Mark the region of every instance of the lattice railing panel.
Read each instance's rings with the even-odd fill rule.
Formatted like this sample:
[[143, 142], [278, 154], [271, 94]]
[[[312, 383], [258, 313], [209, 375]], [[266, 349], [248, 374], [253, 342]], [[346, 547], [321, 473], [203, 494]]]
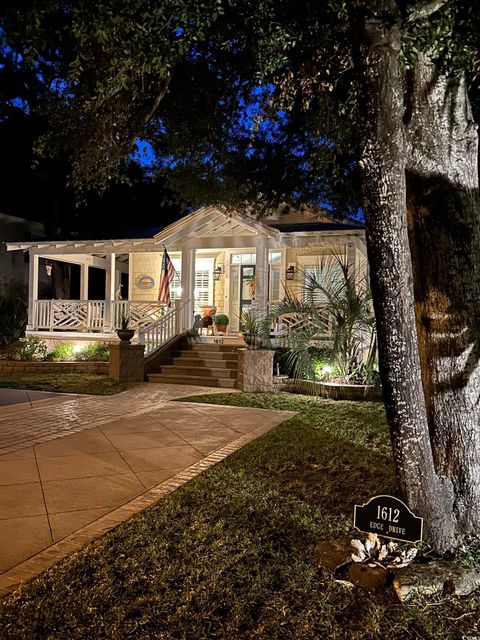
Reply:
[[102, 301], [80, 301], [58, 300], [34, 301], [34, 326], [38, 329], [46, 329], [81, 330], [85, 331], [94, 330], [103, 330], [105, 317], [105, 303]]
[[113, 308], [112, 321], [114, 328], [120, 327], [122, 323], [122, 317], [128, 318], [130, 327], [134, 329], [148, 325], [160, 319], [168, 312], [168, 308], [162, 303], [155, 301], [150, 302], [130, 301], [125, 300], [112, 303]]
[[[304, 330], [309, 332], [313, 329], [318, 328], [318, 324], [304, 314], [291, 313], [280, 316], [276, 321], [272, 327], [273, 336], [277, 339], [279, 345], [286, 346], [290, 339], [291, 334], [295, 332]], [[330, 323], [328, 317], [324, 317], [325, 327], [325, 331], [319, 330], [312, 336], [312, 340], [324, 340], [331, 337]]]

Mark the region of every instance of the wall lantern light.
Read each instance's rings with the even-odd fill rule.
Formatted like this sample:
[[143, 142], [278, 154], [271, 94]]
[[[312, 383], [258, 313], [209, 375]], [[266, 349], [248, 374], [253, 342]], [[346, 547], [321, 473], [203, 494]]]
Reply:
[[45, 267], [46, 275], [50, 277], [52, 274], [52, 264], [49, 262], [48, 261], [45, 265]]
[[287, 281], [291, 281], [294, 280], [295, 276], [295, 267], [294, 265], [290, 265], [286, 270], [285, 274], [286, 278]]
[[214, 276], [214, 281], [219, 281], [222, 275], [222, 268], [219, 264], [219, 266], [217, 266], [213, 272]]

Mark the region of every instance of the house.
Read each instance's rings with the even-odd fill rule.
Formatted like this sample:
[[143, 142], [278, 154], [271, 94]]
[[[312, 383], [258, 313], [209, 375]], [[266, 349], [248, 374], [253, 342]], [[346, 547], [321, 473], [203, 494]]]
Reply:
[[[52, 340], [113, 340], [123, 316], [128, 316], [138, 332], [138, 342], [145, 344], [147, 357], [184, 330], [192, 327], [195, 315], [212, 306], [231, 319], [225, 339], [238, 333], [241, 314], [253, 307], [262, 316], [271, 304], [284, 298], [286, 283], [296, 285], [301, 274], [313, 269], [322, 255], [339, 254], [355, 269], [365, 268], [366, 250], [363, 225], [353, 221], [337, 222], [324, 215], [291, 213], [285, 216], [274, 215], [260, 221], [246, 215], [232, 215], [212, 206], [202, 208], [172, 224], [150, 237], [125, 239], [12, 242], [7, 243], [7, 250], [29, 252], [29, 305], [27, 335]], [[53, 259], [80, 266], [80, 295], [78, 300], [39, 300], [39, 275]], [[176, 272], [171, 288], [172, 307], [169, 311], [158, 299], [159, 282], [164, 248], [168, 251]], [[104, 273], [105, 295], [100, 299], [89, 299], [89, 275], [92, 269], [101, 269]]]
[[5, 243], [8, 242], [29, 241], [41, 239], [45, 237], [45, 232], [43, 223], [38, 222], [2, 213], [0, 213], [0, 291], [3, 291], [13, 284], [27, 285], [29, 276], [28, 254], [16, 253], [8, 253]]

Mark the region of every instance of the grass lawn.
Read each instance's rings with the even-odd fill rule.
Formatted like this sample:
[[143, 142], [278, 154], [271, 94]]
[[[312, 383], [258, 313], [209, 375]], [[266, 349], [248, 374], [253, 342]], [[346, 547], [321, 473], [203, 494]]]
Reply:
[[56, 374], [46, 373], [30, 373], [16, 372], [13, 374], [0, 373], [0, 388], [25, 389], [69, 393], [103, 395], [110, 395], [118, 393], [125, 389], [126, 385], [115, 381], [107, 376], [95, 374], [71, 373], [60, 373]]
[[344, 533], [350, 528], [354, 504], [378, 493], [395, 491], [395, 485], [383, 409], [381, 404], [338, 402], [298, 396], [258, 394], [227, 394], [188, 399], [235, 405], [297, 410], [299, 414], [246, 447], [55, 567], [3, 601], [0, 611], [0, 638], [7, 640], [173, 639], [280, 640], [345, 639], [352, 640], [452, 639], [479, 634], [480, 594], [464, 598], [445, 596], [418, 600], [407, 606], [399, 604], [391, 590], [371, 592], [343, 587], [317, 565], [315, 549], [319, 541]]

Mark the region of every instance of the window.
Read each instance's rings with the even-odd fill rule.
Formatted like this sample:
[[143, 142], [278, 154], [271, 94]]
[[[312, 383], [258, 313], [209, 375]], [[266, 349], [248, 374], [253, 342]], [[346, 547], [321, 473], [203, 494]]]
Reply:
[[181, 296], [181, 260], [177, 258], [173, 258], [172, 263], [175, 270], [174, 276], [172, 282], [170, 286], [170, 296], [172, 301], [180, 300]]
[[212, 291], [210, 285], [212, 279], [211, 276], [210, 270], [206, 269], [196, 269], [195, 274], [194, 292], [195, 296], [195, 307], [205, 307], [213, 304], [212, 295]]
[[281, 271], [281, 265], [269, 265], [269, 302], [280, 302], [280, 293]]
[[[195, 303], [195, 308], [201, 308], [213, 305], [213, 258], [197, 258], [195, 265], [194, 299]], [[175, 258], [171, 260], [175, 270], [173, 279], [170, 288], [171, 301], [181, 300], [181, 258]]]
[[239, 264], [256, 265], [256, 253], [240, 253], [238, 254], [231, 254], [231, 264], [234, 265]]
[[277, 252], [271, 251], [269, 254], [269, 263], [271, 264], [280, 265], [282, 260], [282, 256], [281, 252]]
[[[336, 259], [329, 255], [318, 256], [299, 256], [298, 258], [303, 274], [303, 279], [304, 285], [308, 285], [310, 281], [314, 278], [317, 283], [325, 288], [329, 287], [336, 282], [343, 282], [342, 270]], [[316, 304], [325, 304], [326, 300], [325, 293], [316, 288], [313, 299]]]
[[213, 276], [214, 258], [197, 258], [195, 264], [194, 300], [195, 309], [201, 309], [204, 307], [213, 306], [213, 296], [214, 280]]

